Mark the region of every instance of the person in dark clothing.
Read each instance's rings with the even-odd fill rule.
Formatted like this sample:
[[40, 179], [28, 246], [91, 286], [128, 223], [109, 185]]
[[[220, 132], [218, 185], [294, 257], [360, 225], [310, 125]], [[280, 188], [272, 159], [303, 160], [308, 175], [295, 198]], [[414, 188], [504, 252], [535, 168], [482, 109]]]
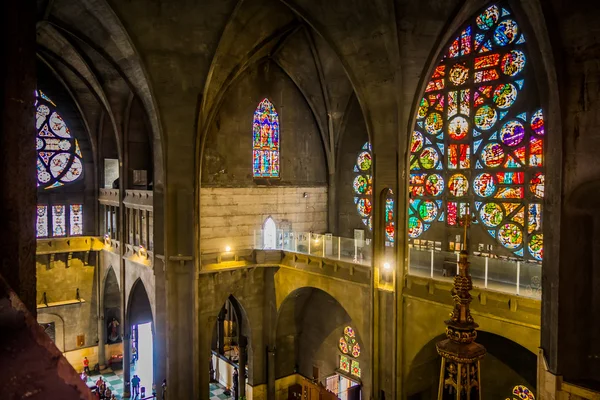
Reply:
[[233, 377], [233, 384], [234, 398], [237, 400], [238, 400], [239, 396], [239, 376], [237, 368], [234, 368]]

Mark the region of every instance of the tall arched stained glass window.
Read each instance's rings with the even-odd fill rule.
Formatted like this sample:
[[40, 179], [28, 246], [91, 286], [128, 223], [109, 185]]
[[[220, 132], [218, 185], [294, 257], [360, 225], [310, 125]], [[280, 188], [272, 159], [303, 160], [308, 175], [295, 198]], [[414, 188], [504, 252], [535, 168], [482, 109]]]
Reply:
[[274, 106], [266, 97], [258, 106], [254, 113], [253, 124], [253, 176], [256, 178], [275, 178], [279, 177], [279, 118]]
[[36, 148], [38, 153], [37, 162], [37, 176], [38, 186], [47, 189], [56, 188], [80, 179], [83, 175], [83, 169], [82, 156], [78, 141], [72, 137], [69, 128], [56, 109], [56, 104], [41, 91], [36, 91], [36, 116], [36, 127], [37, 131]]
[[394, 211], [394, 194], [392, 190], [388, 188], [385, 203], [385, 247], [393, 247], [395, 242], [395, 234]]
[[369, 142], [366, 142], [362, 147], [357, 157], [356, 164], [354, 168], [355, 177], [353, 182], [354, 198], [354, 202], [357, 208], [357, 211], [361, 218], [363, 223], [370, 231], [372, 228], [372, 204], [371, 200], [372, 196], [372, 163], [371, 146]]
[[484, 248], [494, 254], [541, 261], [543, 257], [542, 206], [545, 179], [544, 138], [544, 118], [532, 69], [527, 57], [527, 41], [513, 13], [504, 2], [487, 7], [456, 33], [444, 51], [419, 102], [411, 144], [409, 191], [410, 195], [408, 235], [413, 242], [442, 242], [447, 250], [460, 250], [460, 218], [466, 215], [476, 216], [470, 231], [471, 246]]

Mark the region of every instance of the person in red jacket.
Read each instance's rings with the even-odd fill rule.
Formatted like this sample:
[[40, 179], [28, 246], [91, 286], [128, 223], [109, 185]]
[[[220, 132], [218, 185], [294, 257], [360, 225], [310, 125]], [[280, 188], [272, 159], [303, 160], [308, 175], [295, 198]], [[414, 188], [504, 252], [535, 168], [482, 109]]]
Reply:
[[87, 357], [84, 357], [83, 361], [84, 371], [87, 375], [90, 375], [89, 363], [89, 359], [88, 361]]

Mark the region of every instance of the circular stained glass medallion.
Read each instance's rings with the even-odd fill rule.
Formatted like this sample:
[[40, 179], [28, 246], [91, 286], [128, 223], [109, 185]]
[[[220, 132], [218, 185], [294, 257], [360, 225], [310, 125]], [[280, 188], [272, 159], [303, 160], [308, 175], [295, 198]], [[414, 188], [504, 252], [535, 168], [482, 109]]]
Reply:
[[486, 145], [483, 149], [481, 153], [481, 158], [484, 164], [488, 167], [496, 167], [500, 166], [503, 162], [505, 154], [502, 146], [498, 143], [493, 142]]
[[418, 210], [420, 216], [422, 220], [429, 223], [435, 221], [438, 211], [438, 207], [434, 201], [426, 200], [419, 205]]
[[443, 120], [442, 115], [436, 112], [431, 112], [427, 117], [425, 123], [425, 128], [427, 132], [431, 135], [437, 135], [442, 130], [443, 124]]
[[513, 388], [513, 394], [519, 397], [520, 400], [535, 400], [535, 396], [534, 396], [532, 391], [525, 386], [523, 385], [518, 385]]
[[532, 115], [531, 120], [531, 127], [535, 134], [540, 135], [540, 136], [544, 135], [544, 119], [543, 114], [541, 109], [539, 109]]
[[475, 124], [479, 129], [483, 130], [487, 130], [491, 129], [497, 120], [497, 113], [495, 109], [487, 105], [484, 105], [477, 110], [475, 116], [474, 121], [475, 119]]
[[360, 195], [365, 194], [368, 190], [369, 182], [369, 178], [368, 180], [367, 176], [362, 175], [358, 175], [354, 180], [353, 185], [353, 187], [356, 193]]
[[368, 151], [364, 151], [359, 154], [359, 155], [357, 159], [357, 164], [360, 169], [360, 170], [365, 171], [369, 170], [371, 168], [372, 162], [371, 155]]
[[41, 150], [44, 146], [44, 141], [42, 139], [38, 138], [36, 138], [36, 150]]
[[428, 176], [425, 183], [425, 188], [427, 193], [433, 196], [439, 196], [443, 192], [444, 188], [444, 181], [441, 175], [437, 174], [433, 174]]
[[414, 238], [415, 238], [419, 237], [422, 233], [424, 228], [423, 223], [416, 217], [414, 216], [409, 218], [408, 225], [408, 231], [409, 237]]
[[526, 60], [525, 54], [521, 51], [517, 50], [511, 50], [502, 57], [501, 64], [501, 69], [504, 74], [510, 76], [514, 76], [521, 72], [525, 66]]
[[419, 106], [417, 114], [418, 119], [421, 119], [425, 117], [426, 116], [429, 109], [429, 104], [426, 98], [422, 98], [422, 99]]
[[41, 160], [38, 157], [37, 162], [37, 173], [38, 181], [43, 184], [47, 183], [52, 179], [51, 175], [47, 171]]
[[516, 249], [521, 246], [523, 239], [522, 229], [515, 224], [511, 223], [507, 223], [500, 228], [497, 236], [499, 241], [502, 245], [508, 249]]
[[358, 358], [360, 355], [360, 347], [358, 343], [357, 344], [356, 342], [352, 348], [352, 353], [351, 353], [354, 358]]
[[355, 337], [355, 333], [352, 327], [348, 326], [347, 325], [344, 329], [344, 335], [346, 335], [351, 338]]
[[494, 194], [496, 190], [496, 186], [495, 181], [493, 175], [487, 173], [484, 173], [477, 175], [473, 182], [473, 189], [476, 194], [481, 197], [488, 197]]
[[340, 350], [343, 354], [347, 354], [349, 352], [348, 345], [344, 337], [341, 337], [339, 340], [339, 348]]
[[494, 92], [493, 100], [497, 107], [501, 109], [506, 109], [512, 106], [516, 100], [518, 92], [517, 88], [511, 83], [504, 84], [498, 85]]
[[466, 137], [468, 130], [469, 126], [467, 120], [460, 116], [453, 118], [450, 122], [448, 126], [448, 133], [451, 139], [456, 140], [460, 140]]
[[370, 216], [372, 209], [372, 205], [370, 200], [365, 198], [363, 198], [358, 200], [357, 205], [357, 209], [360, 215], [365, 218]]
[[431, 147], [426, 147], [422, 152], [419, 159], [421, 164], [423, 168], [427, 169], [431, 169], [436, 167], [439, 161], [439, 156], [436, 150]]
[[464, 64], [458, 63], [453, 66], [450, 70], [448, 78], [455, 86], [459, 86], [464, 84], [467, 80], [469, 75], [469, 69]]
[[486, 203], [481, 207], [480, 212], [480, 218], [484, 225], [491, 227], [496, 227], [502, 222], [503, 218], [503, 213], [502, 209], [499, 204], [493, 203]]
[[66, 182], [71, 182], [78, 178], [82, 173], [83, 167], [80, 159], [76, 157], [75, 157], [69, 169], [65, 175], [61, 178], [61, 181]]
[[534, 195], [535, 197], [540, 198], [544, 198], [545, 176], [543, 173], [539, 172], [535, 173], [531, 179], [530, 184], [530, 190]]
[[543, 257], [543, 234], [535, 234], [531, 236], [529, 240], [528, 247], [529, 251], [533, 258], [537, 260], [541, 261]]
[[71, 155], [67, 153], [59, 153], [53, 157], [50, 161], [49, 166], [50, 164], [50, 171], [53, 177], [56, 178], [61, 175], [64, 170], [69, 162]]
[[500, 138], [503, 143], [508, 146], [515, 146], [519, 144], [523, 139], [525, 135], [525, 129], [522, 123], [518, 121], [514, 120], [506, 123], [501, 129]]
[[414, 131], [412, 135], [411, 142], [411, 153], [415, 153], [421, 150], [423, 146], [423, 140], [424, 142], [423, 136], [420, 132], [416, 131]]
[[477, 17], [476, 22], [478, 27], [482, 30], [487, 30], [496, 24], [500, 16], [499, 8], [495, 5], [493, 5], [488, 8], [481, 14]]
[[467, 195], [469, 185], [466, 177], [462, 174], [456, 174], [451, 176], [448, 182], [448, 187], [450, 194], [456, 197], [461, 197]]
[[499, 23], [495, 30], [494, 35], [494, 40], [498, 45], [503, 46], [507, 45], [513, 42], [516, 38], [518, 34], [519, 29], [517, 24], [514, 20], [508, 19]]

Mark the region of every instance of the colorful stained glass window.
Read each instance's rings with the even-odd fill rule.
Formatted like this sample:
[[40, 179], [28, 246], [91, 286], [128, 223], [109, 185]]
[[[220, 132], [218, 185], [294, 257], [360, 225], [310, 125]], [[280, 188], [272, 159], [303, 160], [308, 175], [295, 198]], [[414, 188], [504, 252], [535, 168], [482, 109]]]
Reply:
[[37, 160], [37, 186], [46, 189], [56, 188], [80, 179], [83, 175], [83, 164], [81, 151], [78, 141], [72, 137], [68, 126], [56, 109], [56, 104], [40, 90], [35, 92], [36, 122], [37, 136], [36, 140]]
[[[371, 145], [367, 142], [362, 147], [357, 157], [354, 169], [355, 177], [353, 183], [354, 199], [357, 209], [357, 211], [361, 218], [363, 223], [370, 231], [372, 228], [372, 177], [371, 173], [372, 165], [372, 160]], [[419, 140], [417, 139], [413, 138], [413, 140]]]
[[83, 234], [83, 207], [80, 203], [76, 205], [70, 205], [70, 210], [69, 215], [70, 222], [69, 226], [70, 232], [70, 236], [75, 236]]
[[515, 17], [505, 1], [487, 6], [453, 36], [434, 71], [417, 108], [416, 119], [410, 142], [410, 159], [408, 235], [410, 240], [441, 242], [446, 249], [450, 249], [456, 236], [461, 235], [460, 218], [470, 214], [475, 217], [470, 236], [473, 247], [484, 241], [496, 255], [541, 261], [543, 257], [542, 211], [545, 183], [545, 163], [544, 152], [545, 126], [536, 81], [527, 59], [527, 42]]
[[36, 232], [36, 237], [40, 238], [41, 237], [48, 237], [48, 207], [45, 205], [37, 205]]
[[52, 205], [52, 236], [57, 237], [66, 236], [67, 233], [66, 228], [66, 207], [63, 205]]
[[342, 354], [340, 357], [340, 370], [351, 374], [360, 377], [361, 369], [360, 371], [359, 363], [356, 359], [360, 357], [361, 352], [361, 348], [357, 340], [354, 329], [350, 326], [345, 326], [343, 333], [339, 340], [339, 349]]
[[[535, 397], [533, 393], [530, 389], [523, 385], [518, 385], [513, 388], [512, 394], [513, 396], [513, 400], [535, 400]], [[505, 399], [508, 400], [512, 400], [509, 398]]]
[[394, 209], [394, 195], [392, 190], [390, 188], [387, 195], [385, 205], [385, 246], [390, 247], [394, 247], [395, 237]]
[[279, 159], [280, 155], [279, 150], [279, 118], [274, 106], [266, 97], [258, 106], [254, 113], [253, 124], [253, 176], [256, 178], [276, 178], [280, 176], [279, 165]]

